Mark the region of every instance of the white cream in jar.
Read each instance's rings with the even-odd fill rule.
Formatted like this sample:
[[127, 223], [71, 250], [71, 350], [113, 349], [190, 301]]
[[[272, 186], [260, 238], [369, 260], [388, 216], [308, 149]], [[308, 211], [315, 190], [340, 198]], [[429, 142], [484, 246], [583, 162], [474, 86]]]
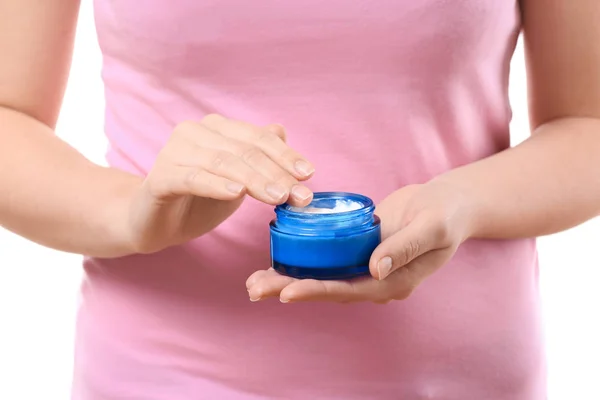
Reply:
[[299, 213], [314, 214], [333, 214], [351, 211], [357, 210], [363, 207], [363, 204], [355, 201], [342, 199], [338, 199], [332, 208], [314, 207], [310, 206], [304, 207], [289, 207], [289, 210], [295, 212]]

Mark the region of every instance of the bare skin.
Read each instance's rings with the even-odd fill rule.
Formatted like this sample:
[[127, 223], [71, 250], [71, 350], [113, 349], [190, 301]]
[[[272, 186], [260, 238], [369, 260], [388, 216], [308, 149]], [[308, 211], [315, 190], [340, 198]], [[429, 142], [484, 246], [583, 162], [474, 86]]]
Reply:
[[[0, 166], [0, 225], [50, 248], [100, 257], [114, 257], [139, 252], [151, 252], [186, 241], [210, 231], [232, 213], [247, 194], [272, 205], [288, 201], [295, 205], [307, 205], [312, 195], [302, 184], [314, 171], [310, 163], [285, 144], [283, 128], [277, 124], [261, 127], [212, 115], [199, 122], [181, 121], [146, 179], [93, 164], [53, 134], [69, 71], [79, 0], [0, 0]], [[278, 297], [283, 301], [387, 301], [406, 298], [426, 277], [443, 266], [462, 242], [469, 238], [515, 238], [545, 235], [569, 228], [600, 214], [600, 74], [600, 47], [595, 45], [600, 35], [600, 13], [595, 0], [524, 0], [522, 4], [529, 76], [532, 138], [515, 148], [449, 172], [425, 184], [401, 188], [377, 207], [384, 224], [385, 241], [374, 253], [370, 265], [373, 278], [350, 282], [293, 281], [268, 271], [259, 271], [247, 280], [251, 300]]]
[[490, 157], [448, 172], [423, 185], [398, 189], [377, 207], [384, 226], [384, 241], [371, 257], [370, 268], [372, 277], [353, 281], [299, 281], [278, 275], [272, 270], [255, 272], [246, 282], [251, 300], [279, 297], [282, 302], [307, 301], [354, 302], [367, 301], [382, 303], [406, 298], [430, 275], [447, 263], [461, 243], [470, 238], [507, 239], [540, 236], [566, 230], [600, 214], [600, 61], [600, 48], [597, 44], [600, 37], [600, 10], [596, 0], [521, 0], [529, 86], [532, 137], [520, 145]]
[[39, 243], [64, 251], [102, 257], [114, 257], [135, 253], [148, 253], [186, 242], [215, 228], [238, 208], [247, 195], [272, 205], [288, 202], [298, 206], [308, 205], [313, 193], [300, 183], [314, 173], [313, 165], [285, 143], [285, 129], [277, 124], [260, 127], [214, 115], [205, 116], [200, 122], [184, 121], [175, 128], [168, 143], [159, 154], [153, 168], [145, 179], [113, 169], [94, 165], [53, 134], [69, 70], [79, 2], [75, 0], [0, 0], [0, 51], [3, 61], [0, 65], [0, 225]]

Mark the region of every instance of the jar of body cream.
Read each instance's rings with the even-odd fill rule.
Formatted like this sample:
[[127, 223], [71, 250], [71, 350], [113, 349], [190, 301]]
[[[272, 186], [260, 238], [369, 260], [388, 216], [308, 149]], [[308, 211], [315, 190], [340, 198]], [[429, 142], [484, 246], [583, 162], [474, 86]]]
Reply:
[[307, 207], [299, 208], [285, 204], [275, 207], [276, 218], [270, 223], [271, 251], [271, 262], [274, 269], [282, 274], [297, 278], [328, 279], [347, 279], [369, 274], [369, 260], [372, 253], [381, 241], [380, 220], [374, 213], [375, 207], [371, 199], [363, 195], [339, 192], [319, 192], [314, 194], [313, 200]]

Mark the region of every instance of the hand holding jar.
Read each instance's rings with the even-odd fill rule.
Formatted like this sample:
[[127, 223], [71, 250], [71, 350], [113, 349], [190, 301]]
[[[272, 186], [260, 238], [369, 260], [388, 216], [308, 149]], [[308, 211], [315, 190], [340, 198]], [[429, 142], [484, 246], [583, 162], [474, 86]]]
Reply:
[[250, 276], [247, 282], [247, 288], [252, 302], [278, 296], [282, 302], [321, 301], [346, 303], [364, 301], [383, 303], [407, 298], [418, 286], [425, 279], [449, 261], [461, 243], [468, 238], [470, 226], [469, 200], [455, 187], [438, 181], [432, 181], [426, 184], [406, 186], [394, 192], [378, 205], [375, 212], [381, 220], [381, 242], [372, 253], [368, 265], [370, 275], [349, 280], [313, 279], [299, 279], [281, 274], [274, 269], [259, 271]]

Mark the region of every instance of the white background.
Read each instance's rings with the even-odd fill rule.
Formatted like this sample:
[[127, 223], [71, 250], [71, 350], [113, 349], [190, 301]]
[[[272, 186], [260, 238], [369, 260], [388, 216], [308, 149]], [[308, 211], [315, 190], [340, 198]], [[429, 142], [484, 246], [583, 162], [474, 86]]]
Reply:
[[[55, 400], [68, 399], [72, 369], [74, 323], [77, 304], [77, 293], [81, 276], [80, 257], [61, 253], [40, 247], [0, 229], [0, 400]], [[600, 313], [596, 312], [600, 300], [600, 291], [595, 289], [600, 279], [600, 221], [595, 220], [568, 232], [540, 239], [541, 283], [546, 324], [546, 342], [548, 351], [550, 400], [575, 400], [600, 399], [599, 375], [600, 345]], [[102, 87], [100, 77], [100, 56], [96, 41], [91, 6], [92, 2], [84, 1], [81, 15], [72, 73], [58, 130], [60, 135], [94, 161], [103, 163], [105, 143], [102, 133]], [[522, 50], [519, 46], [513, 64], [513, 72], [511, 82], [511, 98], [515, 114], [512, 128], [515, 142], [523, 140], [528, 132]]]

